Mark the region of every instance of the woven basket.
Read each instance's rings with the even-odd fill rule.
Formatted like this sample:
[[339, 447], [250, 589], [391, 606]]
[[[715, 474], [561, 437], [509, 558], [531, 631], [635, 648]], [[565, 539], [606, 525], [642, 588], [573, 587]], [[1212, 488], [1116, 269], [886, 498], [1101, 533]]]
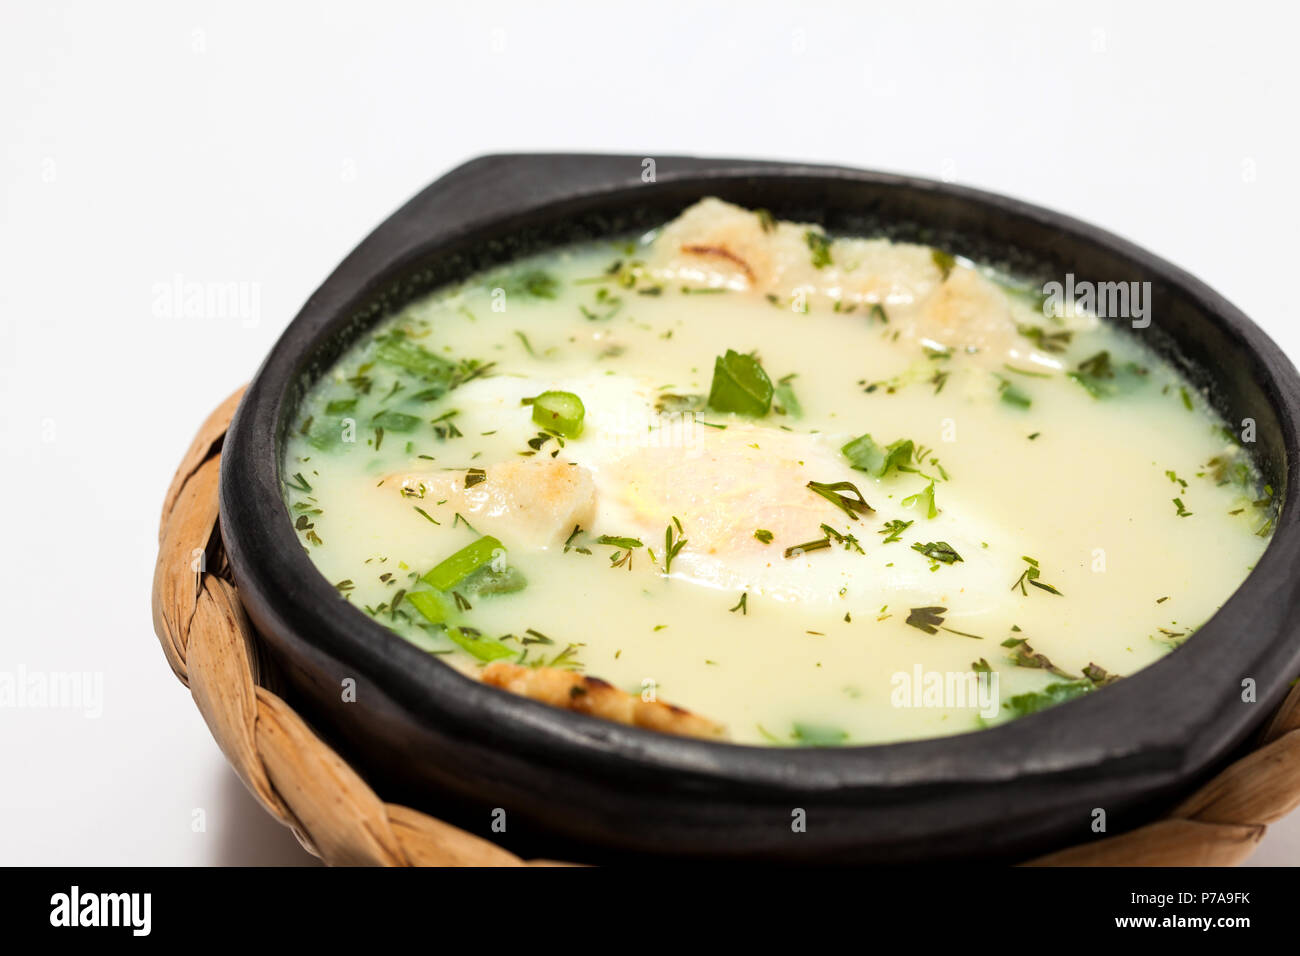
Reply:
[[[554, 865], [549, 861], [525, 861], [494, 844], [410, 808], [387, 803], [270, 688], [274, 681], [259, 653], [259, 638], [247, 618], [225, 561], [218, 526], [218, 476], [223, 437], [242, 393], [242, 388], [215, 410], [203, 424], [170, 485], [163, 507], [152, 603], [155, 629], [172, 670], [188, 688], [216, 741], [246, 786], [269, 813], [292, 830], [305, 849], [331, 865], [386, 865], [495, 866]], [[1029, 865], [1116, 865], [1177, 866], [1237, 865], [1250, 855], [1269, 826], [1300, 804], [1300, 688], [1297, 684], [1245, 754], [1158, 821], [1129, 832], [1062, 850], [1031, 861]]]

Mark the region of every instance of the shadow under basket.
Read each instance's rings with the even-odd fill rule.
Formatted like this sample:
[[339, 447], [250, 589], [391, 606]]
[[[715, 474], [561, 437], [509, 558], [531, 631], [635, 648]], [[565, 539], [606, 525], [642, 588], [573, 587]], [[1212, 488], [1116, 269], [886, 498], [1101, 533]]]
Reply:
[[[240, 778], [269, 814], [291, 829], [306, 849], [330, 865], [385, 865], [484, 866], [557, 865], [553, 860], [526, 860], [495, 843], [414, 809], [387, 801], [282, 698], [270, 689], [274, 677], [226, 565], [218, 522], [218, 486], [222, 443], [243, 389], [219, 406], [203, 424], [174, 477], [163, 506], [152, 596], [154, 627], [173, 672], [188, 687], [213, 736]], [[1300, 685], [1295, 685], [1263, 729], [1227, 767], [1155, 822], [1027, 861], [1027, 865], [1106, 866], [1213, 866], [1239, 864], [1251, 854], [1268, 828], [1300, 804]]]

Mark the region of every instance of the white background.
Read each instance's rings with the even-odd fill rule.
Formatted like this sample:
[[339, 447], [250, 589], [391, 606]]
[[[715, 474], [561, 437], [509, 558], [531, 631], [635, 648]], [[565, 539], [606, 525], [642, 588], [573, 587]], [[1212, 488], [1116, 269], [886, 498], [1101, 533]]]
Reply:
[[[1295, 302], [1297, 179], [1295, 12], [1284, 4], [1088, 3], [1050, 9], [1036, 5], [818, 3], [456, 4], [314, 3], [295, 8], [264, 3], [35, 4], [5, 1], [0, 26], [0, 398], [1, 670], [88, 671], [104, 675], [103, 717], [65, 711], [0, 709], [0, 863], [276, 863], [308, 860], [291, 837], [261, 812], [226, 766], [187, 693], [169, 672], [150, 627], [149, 592], [162, 494], [199, 421], [252, 372], [307, 295], [365, 233], [424, 185], [464, 159], [493, 150], [619, 151], [642, 156], [688, 153], [825, 161], [913, 173], [997, 190], [1082, 217], [1131, 238], [1199, 275], [1245, 310], [1293, 355], [1300, 354]], [[155, 286], [182, 282], [244, 283], [259, 296], [255, 318], [168, 316]], [[1300, 864], [1300, 813], [1270, 831], [1253, 862]], [[206, 811], [206, 833], [191, 830], [195, 809]]]

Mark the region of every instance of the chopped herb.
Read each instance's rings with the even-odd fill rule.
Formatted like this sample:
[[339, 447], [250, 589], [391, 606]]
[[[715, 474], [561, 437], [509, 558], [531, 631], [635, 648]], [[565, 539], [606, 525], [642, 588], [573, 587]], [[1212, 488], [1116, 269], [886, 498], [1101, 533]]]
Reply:
[[1015, 696], [1002, 705], [1011, 712], [1012, 719], [1022, 717], [1083, 695], [1093, 690], [1094, 685], [1085, 679], [1066, 682], [1058, 682], [1050, 684], [1041, 691], [1028, 693]]
[[[859, 513], [875, 512], [873, 508], [869, 505], [857, 487], [849, 482], [822, 483], [810, 480], [806, 486], [815, 493], [825, 498], [846, 514], [853, 520], [858, 520]], [[843, 492], [852, 492], [851, 497]]]
[[786, 548], [783, 555], [787, 559], [800, 556], [807, 553], [832, 548], [831, 542], [829, 537], [823, 537], [823, 538]]
[[1024, 324], [1018, 324], [1017, 331], [1022, 335], [1031, 340], [1041, 351], [1049, 353], [1063, 353], [1072, 340], [1073, 331], [1069, 330], [1049, 330], [1043, 327]]
[[585, 306], [580, 306], [580, 311], [588, 321], [605, 321], [614, 317], [622, 307], [623, 301], [621, 297], [611, 294], [608, 289], [601, 287], [595, 294], [595, 310], [589, 309]]
[[919, 492], [903, 499], [901, 503], [904, 507], [912, 507], [919, 504], [923, 506], [928, 519], [936, 518], [939, 512], [935, 502], [934, 483], [932, 479], [927, 486]]
[[830, 239], [823, 234], [812, 230], [807, 230], [804, 235], [805, 241], [812, 253], [812, 263], [815, 268], [820, 269], [832, 264], [830, 244]]
[[842, 545], [846, 551], [855, 551], [860, 554], [865, 553], [861, 547], [859, 541], [854, 535], [846, 533], [840, 533], [828, 524], [823, 523], [819, 526], [825, 533], [828, 538]]
[[571, 549], [581, 554], [591, 555], [590, 549], [575, 545], [573, 542], [582, 532], [581, 526], [575, 525], [574, 529], [566, 540], [563, 547], [563, 553], [568, 553]]
[[507, 294], [543, 299], [556, 299], [559, 283], [552, 274], [539, 269], [526, 269], [508, 276], [501, 286]]
[[931, 258], [936, 267], [940, 270], [942, 277], [946, 280], [956, 264], [956, 259], [952, 254], [934, 247], [931, 251]]
[[739, 600], [736, 605], [728, 609], [732, 612], [739, 610], [742, 615], [743, 616], [747, 615], [747, 592], [742, 592]]
[[883, 477], [892, 469], [903, 471], [911, 460], [914, 450], [914, 442], [909, 439], [898, 439], [882, 449], [873, 439], [870, 434], [865, 434], [844, 445], [841, 450], [854, 469], [864, 471], [876, 477]]
[[1097, 398], [1107, 398], [1130, 391], [1145, 380], [1148, 375], [1148, 370], [1132, 362], [1117, 367], [1112, 363], [1109, 351], [1103, 350], [1079, 363], [1075, 371], [1067, 373], [1067, 377], [1079, 384]]
[[1009, 380], [999, 375], [999, 392], [1001, 400], [1005, 403], [1020, 408], [1029, 408], [1032, 403], [1031, 397]]
[[1015, 590], [1018, 586], [1024, 595], [1028, 595], [1026, 584], [1059, 596], [1063, 596], [1061, 592], [1053, 586], [1039, 581], [1040, 571], [1038, 562], [1029, 556], [1022, 556], [1022, 560], [1027, 563], [1027, 567], [1012, 586], [1010, 590]]
[[876, 533], [886, 536], [882, 544], [892, 543], [900, 540], [901, 533], [915, 522], [910, 520], [906, 521], [899, 519], [894, 519], [887, 522], [881, 530]]
[[411, 341], [402, 330], [395, 330], [376, 339], [375, 358], [379, 361], [398, 367], [427, 379], [442, 382], [449, 388], [456, 367], [454, 363], [432, 353], [417, 342]]
[[937, 634], [939, 629], [944, 624], [944, 616], [948, 609], [942, 606], [929, 606], [918, 608], [909, 609], [909, 615], [905, 622], [906, 624], [917, 628], [929, 634]]
[[773, 397], [775, 410], [780, 414], [788, 415], [793, 418], [801, 418], [803, 409], [793, 391], [792, 380], [796, 377], [793, 373], [780, 379], [774, 390]]
[[1119, 675], [1113, 675], [1108, 673], [1105, 669], [1094, 663], [1090, 662], [1083, 670], [1083, 676], [1098, 687], [1107, 685], [1120, 679]]
[[964, 561], [951, 545], [943, 541], [923, 543], [917, 542], [912, 544], [912, 549], [934, 561], [946, 564], [951, 564]]
[[1002, 646], [1015, 649], [1012, 659], [1016, 666], [1034, 669], [1045, 669], [1057, 676], [1067, 678], [1073, 678], [1074, 676], [1056, 666], [1043, 654], [1035, 652], [1026, 639], [1022, 638], [1012, 638], [1003, 642]]
[[765, 529], [759, 529], [754, 532], [755, 538], [764, 544], [771, 544], [774, 538], [773, 532]]
[[665, 533], [664, 565], [663, 569], [665, 575], [669, 574], [671, 569], [671, 563], [687, 542], [682, 536], [682, 529], [679, 519], [674, 516], [671, 523], [667, 525]]
[[717, 411], [734, 413], [755, 417], [765, 416], [770, 410], [774, 390], [770, 379], [754, 357], [728, 349], [725, 354], [716, 359], [708, 402], [709, 406]]
[[602, 545], [611, 545], [617, 548], [625, 549], [638, 548], [645, 546], [640, 540], [635, 538], [603, 535], [596, 539], [596, 543]]

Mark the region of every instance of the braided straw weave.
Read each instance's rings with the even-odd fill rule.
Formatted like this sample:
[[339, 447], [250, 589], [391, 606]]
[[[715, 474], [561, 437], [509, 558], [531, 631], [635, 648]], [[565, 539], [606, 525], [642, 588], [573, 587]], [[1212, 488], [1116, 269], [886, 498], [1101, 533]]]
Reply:
[[[172, 670], [188, 688], [223, 753], [263, 808], [291, 829], [306, 849], [331, 865], [386, 865], [495, 866], [548, 865], [548, 861], [525, 861], [494, 844], [412, 809], [386, 802], [269, 687], [274, 677], [259, 658], [259, 638], [247, 618], [225, 563], [218, 526], [218, 478], [222, 439], [242, 393], [242, 388], [215, 410], [203, 424], [174, 477], [163, 506], [152, 602], [155, 629]], [[1253, 748], [1158, 821], [1129, 832], [1062, 850], [1032, 861], [1030, 865], [1127, 865], [1182, 866], [1235, 865], [1250, 855], [1270, 824], [1300, 805], [1300, 688], [1297, 684], [1255, 742]]]

